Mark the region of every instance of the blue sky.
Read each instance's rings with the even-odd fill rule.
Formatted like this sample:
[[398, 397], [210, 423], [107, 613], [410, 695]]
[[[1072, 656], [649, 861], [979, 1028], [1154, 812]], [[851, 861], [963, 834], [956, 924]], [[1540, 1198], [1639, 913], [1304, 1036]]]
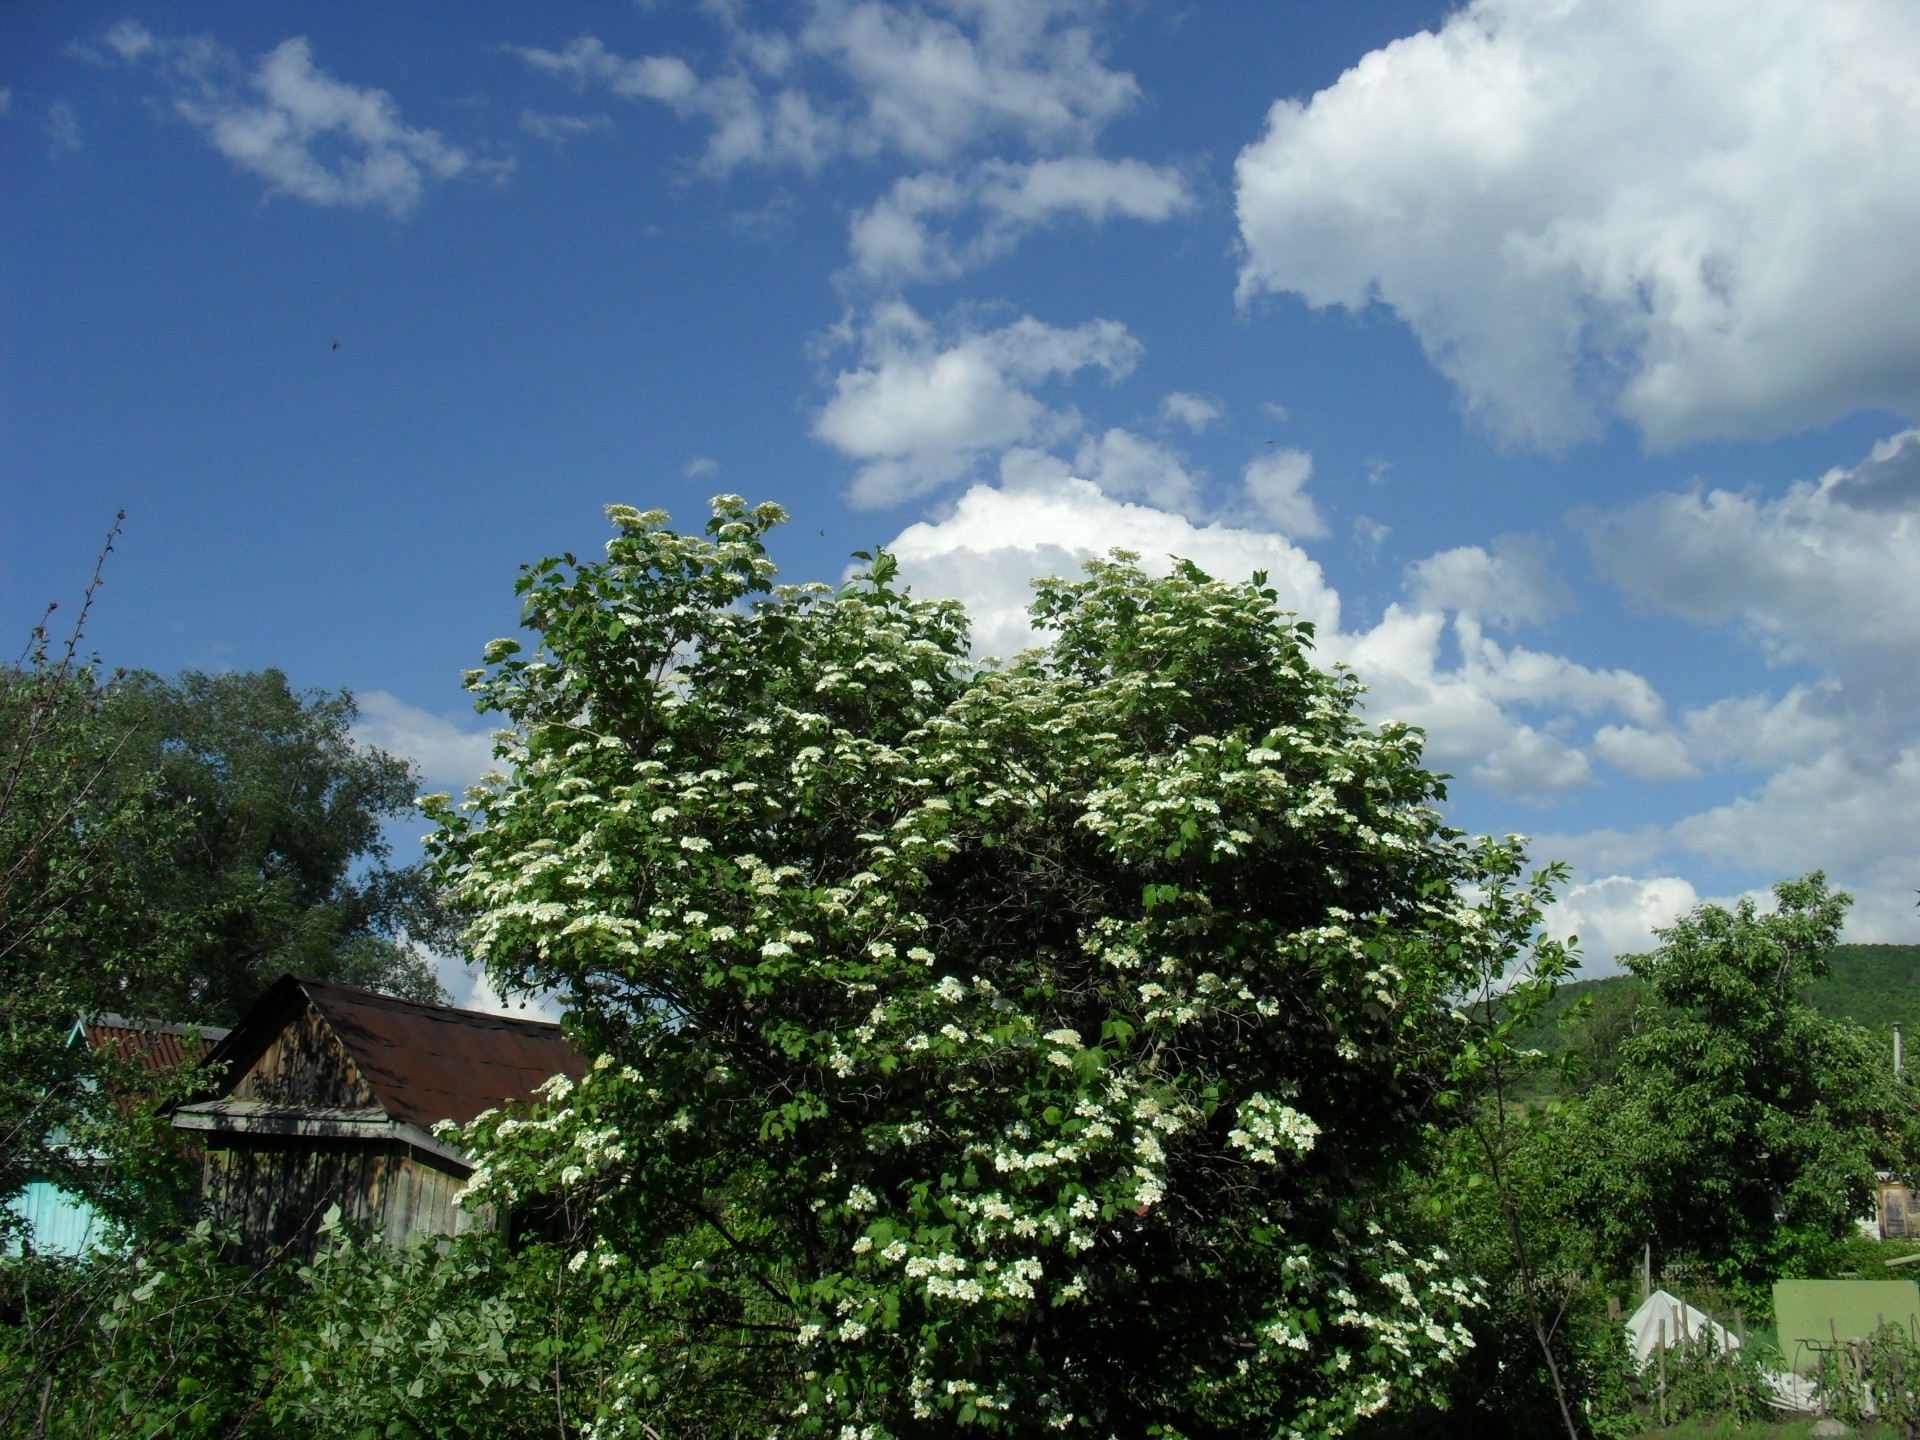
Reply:
[[129, 517], [91, 633], [108, 662], [161, 670], [282, 667], [300, 684], [354, 690], [369, 738], [416, 756], [437, 787], [471, 779], [486, 749], [457, 677], [514, 619], [514, 568], [547, 553], [598, 548], [605, 502], [663, 506], [691, 525], [720, 489], [789, 507], [775, 551], [788, 578], [836, 578], [853, 548], [893, 543], [917, 587], [967, 599], [986, 649], [1017, 646], [1026, 579], [1117, 544], [1239, 575], [1264, 567], [1371, 686], [1371, 709], [1425, 725], [1463, 826], [1526, 833], [1576, 871], [1560, 916], [1601, 968], [1679, 910], [1821, 865], [1856, 893], [1855, 937], [1913, 940], [1920, 861], [1920, 191], [1920, 13], [1904, 0], [1486, 0], [1469, 6], [810, 0], [764, 5], [12, 5], [0, 10], [0, 619], [22, 636], [48, 598], [72, 602], [115, 509]]

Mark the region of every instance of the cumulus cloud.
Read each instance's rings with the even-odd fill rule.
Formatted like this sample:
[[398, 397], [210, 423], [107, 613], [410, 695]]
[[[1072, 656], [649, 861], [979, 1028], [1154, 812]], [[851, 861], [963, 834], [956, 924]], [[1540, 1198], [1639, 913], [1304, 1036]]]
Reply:
[[1613, 768], [1640, 780], [1657, 781], [1698, 777], [1701, 772], [1689, 755], [1687, 744], [1681, 736], [1670, 731], [1656, 731], [1633, 725], [1608, 725], [1596, 730], [1591, 742], [1594, 753]]
[[1076, 475], [1094, 481], [1105, 494], [1123, 499], [1138, 499], [1174, 513], [1191, 514], [1196, 508], [1201, 477], [1188, 468], [1185, 458], [1169, 447], [1125, 429], [1116, 427], [1082, 441], [1076, 452], [1072, 468]]
[[1284, 447], [1262, 455], [1248, 464], [1243, 473], [1243, 487], [1246, 500], [1255, 512], [1287, 534], [1300, 538], [1319, 538], [1327, 533], [1326, 526], [1305, 487], [1312, 476], [1313, 462], [1310, 452]]
[[306, 37], [288, 39], [260, 58], [249, 72], [235, 54], [206, 37], [158, 37], [137, 21], [123, 20], [106, 32], [106, 49], [125, 64], [153, 66], [171, 87], [173, 112], [199, 129], [211, 145], [237, 167], [265, 181], [270, 191], [324, 206], [383, 209], [398, 218], [415, 208], [428, 185], [502, 167], [480, 162], [433, 130], [408, 126], [387, 91], [340, 81], [315, 66]]
[[[1568, 718], [1612, 714], [1643, 724], [1659, 724], [1665, 703], [1649, 683], [1629, 670], [1595, 670], [1561, 656], [1495, 642], [1470, 615], [1458, 615], [1449, 626], [1444, 614], [1390, 605], [1378, 624], [1366, 632], [1325, 636], [1325, 647], [1332, 656], [1353, 665], [1371, 689], [1366, 708], [1376, 721], [1394, 717], [1420, 726], [1427, 732], [1429, 760], [1441, 769], [1469, 776], [1497, 794], [1536, 797], [1591, 784], [1594, 775], [1586, 753], [1563, 734]], [[1457, 664], [1444, 663], [1448, 640], [1458, 652]]]
[[1186, 183], [1176, 170], [1131, 159], [1109, 160], [1091, 156], [1072, 156], [1021, 163], [990, 160], [961, 175], [933, 172], [902, 177], [872, 206], [855, 214], [850, 224], [849, 247], [853, 273], [868, 283], [887, 284], [953, 278], [1009, 253], [1026, 233], [1068, 216], [1097, 224], [1116, 217], [1156, 223], [1193, 207]]
[[1908, 431], [1882, 442], [1857, 466], [1794, 485], [1776, 499], [1722, 490], [1659, 494], [1623, 510], [1590, 514], [1585, 521], [1593, 553], [1633, 599], [1704, 624], [1736, 624], [1776, 663], [1807, 663], [1832, 676], [1844, 687], [1857, 720], [1873, 714], [1907, 734], [1920, 701], [1920, 461], [1920, 431]]
[[1715, 436], [1769, 435], [1829, 420], [1864, 405], [1920, 413], [1920, 246], [1920, 188], [1911, 184], [1912, 156], [1920, 150], [1920, 10], [1903, 0], [1807, 5], [1795, 0], [1614, 1], [1474, 0], [1438, 27], [1378, 49], [1309, 101], [1280, 100], [1236, 165], [1243, 301], [1266, 291], [1296, 293], [1315, 306], [1384, 304], [1410, 327], [1470, 410], [1507, 441], [1552, 448], [1595, 433], [1610, 412], [1624, 415], [1657, 447]]
[[356, 697], [361, 714], [353, 730], [357, 740], [412, 760], [417, 765], [428, 790], [444, 790], [458, 795], [492, 767], [492, 731], [474, 731], [446, 717], [432, 714], [381, 690], [359, 693]]
[[702, 167], [719, 174], [746, 165], [816, 167], [832, 156], [891, 154], [941, 165], [987, 139], [1013, 139], [1043, 154], [1085, 147], [1108, 121], [1138, 103], [1139, 88], [1131, 76], [1103, 65], [1095, 35], [1079, 18], [1082, 6], [1069, 0], [956, 0], [942, 5], [812, 0], [791, 32], [752, 29], [722, 9], [730, 47], [727, 64], [704, 78], [678, 56], [620, 57], [593, 36], [582, 36], [558, 51], [524, 47], [517, 52], [532, 67], [582, 88], [601, 86], [620, 96], [665, 103], [684, 119], [705, 122], [711, 129]]
[[885, 305], [852, 336], [861, 356], [857, 367], [837, 374], [831, 396], [814, 418], [813, 434], [859, 464], [848, 495], [856, 505], [885, 505], [971, 475], [989, 454], [1035, 443], [1049, 445], [1080, 431], [1077, 413], [1048, 405], [1035, 394], [1036, 387], [1092, 368], [1115, 380], [1133, 369], [1142, 347], [1118, 321], [1097, 320], [1072, 328], [1053, 327], [1027, 316], [993, 331], [958, 325], [943, 332], [901, 302]]
[[1551, 570], [1547, 548], [1537, 540], [1512, 535], [1495, 540], [1492, 553], [1479, 545], [1452, 548], [1408, 565], [1404, 582], [1411, 601], [1417, 608], [1455, 611], [1508, 627], [1520, 622], [1541, 623], [1565, 608], [1570, 598], [1566, 587]]
[[1610, 874], [1566, 889], [1545, 915], [1545, 933], [1557, 937], [1578, 936], [1584, 974], [1588, 977], [1616, 970], [1621, 956], [1649, 952], [1657, 943], [1654, 930], [1667, 927], [1702, 901], [1691, 882], [1672, 876], [1641, 878]]
[[1848, 931], [1859, 939], [1907, 938], [1912, 932], [1911, 894], [1920, 859], [1920, 532], [1920, 432], [1908, 431], [1881, 442], [1862, 461], [1771, 496], [1719, 490], [1661, 494], [1584, 520], [1596, 556], [1630, 598], [1704, 626], [1726, 627], [1774, 662], [1812, 672], [1780, 693], [1731, 696], [1688, 709], [1673, 723], [1604, 728], [1593, 737], [1594, 753], [1630, 773], [1654, 779], [1700, 771], [1746, 772], [1759, 776], [1755, 787], [1689, 816], [1632, 830], [1563, 837], [1567, 853], [1590, 867], [1641, 870], [1705, 863], [1726, 873], [1775, 878], [1822, 866], [1861, 897]]
[[1196, 434], [1205, 430], [1224, 417], [1226, 407], [1216, 398], [1193, 393], [1175, 391], [1164, 397], [1161, 407], [1161, 424], [1166, 425], [1177, 424]]
[[1009, 656], [1040, 641], [1030, 630], [1026, 613], [1033, 578], [1048, 575], [1078, 576], [1083, 561], [1117, 548], [1135, 551], [1151, 573], [1166, 574], [1174, 556], [1189, 559], [1217, 578], [1243, 580], [1264, 569], [1283, 606], [1327, 628], [1338, 627], [1339, 602], [1316, 562], [1282, 536], [1215, 523], [1201, 525], [1154, 507], [1114, 499], [1090, 481], [1061, 474], [1056, 464], [1021, 465], [1017, 458], [1000, 485], [977, 484], [966, 492], [943, 519], [909, 525], [887, 547], [900, 558], [902, 574], [919, 594], [960, 598], [973, 616], [976, 651]]

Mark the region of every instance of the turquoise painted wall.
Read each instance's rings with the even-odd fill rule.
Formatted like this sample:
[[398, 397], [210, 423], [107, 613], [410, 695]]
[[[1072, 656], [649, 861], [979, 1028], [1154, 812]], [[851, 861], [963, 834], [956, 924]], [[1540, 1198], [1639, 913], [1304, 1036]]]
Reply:
[[[7, 1207], [27, 1220], [33, 1249], [42, 1254], [79, 1255], [100, 1242], [104, 1228], [93, 1208], [44, 1180], [34, 1180], [20, 1193], [7, 1202]], [[18, 1253], [18, 1243], [9, 1243], [9, 1253]]]

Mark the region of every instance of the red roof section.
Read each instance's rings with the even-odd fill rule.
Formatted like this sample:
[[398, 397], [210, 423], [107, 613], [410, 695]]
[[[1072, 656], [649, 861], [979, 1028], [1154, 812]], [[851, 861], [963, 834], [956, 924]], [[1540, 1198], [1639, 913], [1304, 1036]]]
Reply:
[[209, 1049], [229, 1032], [217, 1027], [174, 1024], [108, 1014], [82, 1017], [80, 1024], [89, 1048], [122, 1060], [135, 1059], [146, 1072], [170, 1071], [184, 1064], [196, 1064]]
[[296, 984], [332, 1028], [390, 1117], [427, 1128], [444, 1119], [464, 1124], [485, 1109], [530, 1097], [537, 1086], [558, 1072], [577, 1080], [587, 1068], [558, 1025], [419, 1003], [366, 991], [311, 981]]

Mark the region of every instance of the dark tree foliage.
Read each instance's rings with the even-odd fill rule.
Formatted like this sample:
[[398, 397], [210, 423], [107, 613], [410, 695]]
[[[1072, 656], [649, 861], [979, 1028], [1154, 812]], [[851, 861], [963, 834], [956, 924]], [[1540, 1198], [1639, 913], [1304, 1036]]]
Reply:
[[171, 681], [144, 671], [125, 676], [105, 699], [104, 720], [133, 737], [123, 756], [123, 774], [150, 778], [157, 803], [179, 817], [179, 834], [169, 849], [167, 962], [133, 983], [142, 1009], [230, 1024], [272, 979], [288, 971], [429, 1000], [443, 998], [430, 966], [398, 937], [444, 943], [444, 921], [421, 865], [394, 866], [382, 822], [411, 813], [419, 779], [409, 761], [357, 742], [351, 730], [358, 711], [349, 693], [295, 692], [280, 671], [271, 669], [249, 674], [183, 674]]

